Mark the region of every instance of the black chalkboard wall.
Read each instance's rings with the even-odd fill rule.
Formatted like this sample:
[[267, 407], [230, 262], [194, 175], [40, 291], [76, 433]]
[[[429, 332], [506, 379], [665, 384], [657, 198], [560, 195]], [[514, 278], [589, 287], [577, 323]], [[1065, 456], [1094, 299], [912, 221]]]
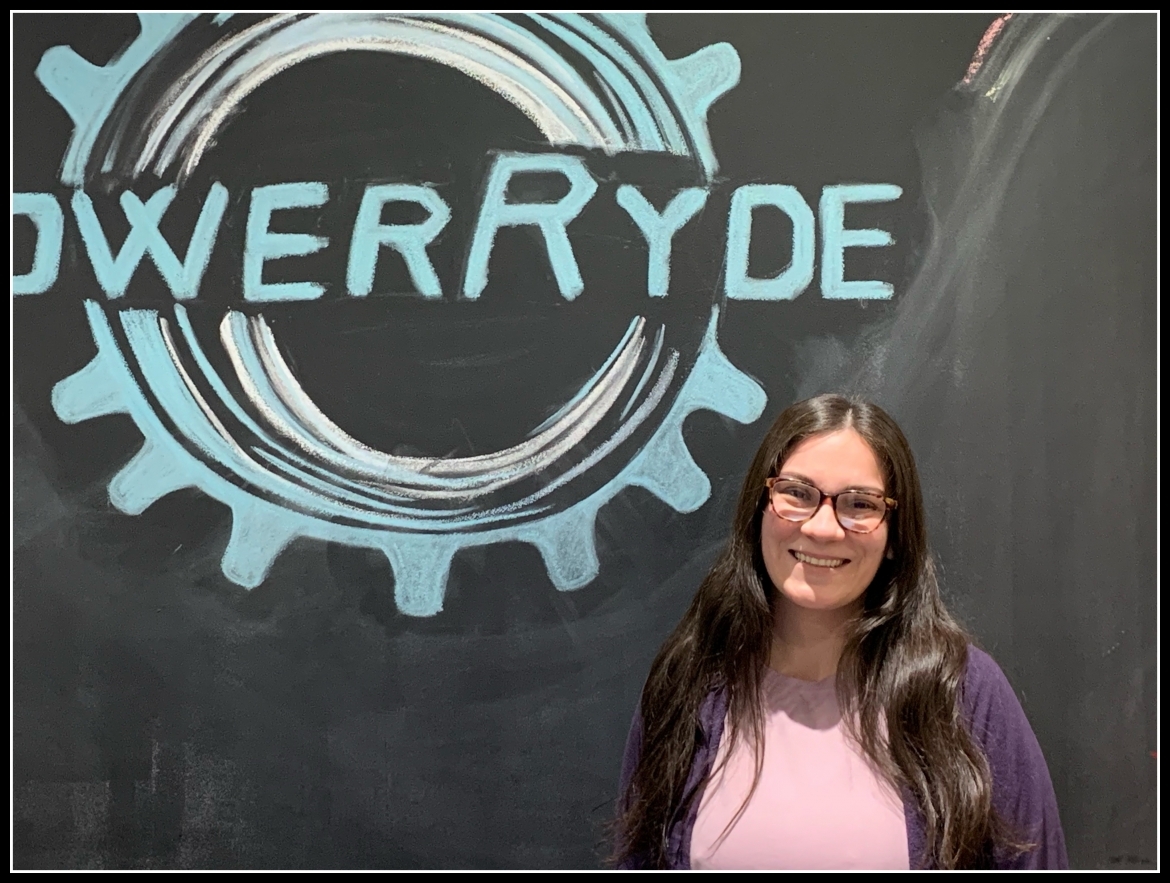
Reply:
[[630, 715], [653, 654], [717, 553], [747, 463], [772, 417], [793, 400], [830, 389], [860, 392], [885, 406], [906, 427], [924, 472], [933, 540], [950, 602], [1015, 684], [1051, 766], [1074, 867], [1153, 867], [1156, 860], [1155, 15], [1079, 16], [357, 16], [15, 15], [13, 28], [14, 212], [14, 866], [21, 868], [596, 868]]

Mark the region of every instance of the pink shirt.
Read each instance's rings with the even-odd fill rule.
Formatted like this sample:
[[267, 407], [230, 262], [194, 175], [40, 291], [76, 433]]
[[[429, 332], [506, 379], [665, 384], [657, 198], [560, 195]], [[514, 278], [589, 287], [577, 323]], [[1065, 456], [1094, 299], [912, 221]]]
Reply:
[[725, 729], [716, 760], [716, 771], [702, 798], [691, 840], [691, 865], [695, 869], [909, 869], [909, 857], [904, 809], [899, 795], [875, 773], [844, 733], [835, 691], [835, 677], [812, 683], [787, 677], [768, 669], [764, 679], [765, 723], [763, 769], [757, 790], [740, 819], [723, 835], [750, 790], [755, 762], [751, 747], [740, 739], [730, 758], [726, 759], [729, 729]]

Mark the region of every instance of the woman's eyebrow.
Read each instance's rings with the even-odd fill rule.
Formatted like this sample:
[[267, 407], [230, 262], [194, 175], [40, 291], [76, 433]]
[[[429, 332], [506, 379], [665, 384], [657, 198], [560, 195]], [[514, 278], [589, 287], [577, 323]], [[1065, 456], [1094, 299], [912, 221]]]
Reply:
[[[863, 485], [854, 485], [843, 488], [840, 492], [845, 492], [852, 491], [869, 493], [878, 496], [885, 496], [885, 489]], [[794, 479], [808, 484], [813, 487], [819, 487], [809, 478], [799, 473], [786, 470], [779, 473], [777, 477], [788, 479]]]

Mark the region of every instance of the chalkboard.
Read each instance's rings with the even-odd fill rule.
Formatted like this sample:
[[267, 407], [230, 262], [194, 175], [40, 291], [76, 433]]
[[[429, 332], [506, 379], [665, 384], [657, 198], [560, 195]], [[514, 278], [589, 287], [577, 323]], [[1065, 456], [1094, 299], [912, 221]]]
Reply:
[[904, 426], [919, 460], [947, 601], [1012, 680], [1049, 761], [1074, 868], [1154, 868], [1156, 860], [1156, 15], [353, 15], [15, 15], [13, 21], [13, 822], [15, 868], [587, 868], [601, 865], [626, 729], [651, 658], [719, 551], [745, 468], [771, 419], [790, 402], [824, 391], [856, 392], [881, 404]]

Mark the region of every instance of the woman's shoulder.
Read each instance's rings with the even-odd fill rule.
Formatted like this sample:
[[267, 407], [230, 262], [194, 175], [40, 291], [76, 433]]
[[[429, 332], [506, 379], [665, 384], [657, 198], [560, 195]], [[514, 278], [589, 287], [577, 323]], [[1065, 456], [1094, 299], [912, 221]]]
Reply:
[[979, 694], [1012, 689], [1002, 669], [990, 654], [974, 644], [967, 644], [967, 662], [964, 683], [965, 690]]
[[991, 733], [1006, 735], [1003, 729], [1004, 725], [1029, 727], [1022, 707], [1016, 694], [1003, 670], [990, 654], [973, 644], [969, 644], [962, 696], [962, 703], [965, 714], [976, 738], [982, 741]]

